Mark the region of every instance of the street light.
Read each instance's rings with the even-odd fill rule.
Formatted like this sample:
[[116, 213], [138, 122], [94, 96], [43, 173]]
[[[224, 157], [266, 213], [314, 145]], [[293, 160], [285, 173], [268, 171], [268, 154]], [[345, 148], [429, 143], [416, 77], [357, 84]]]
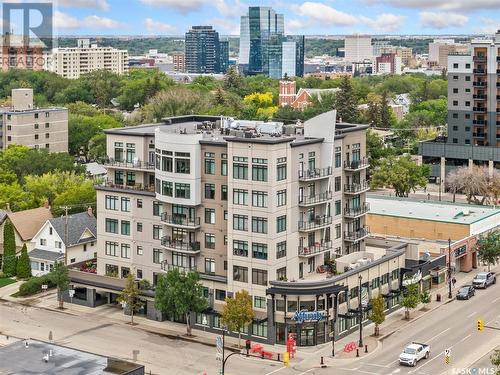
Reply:
[[448, 285], [448, 298], [451, 299], [452, 297], [452, 289], [451, 270], [451, 240], [449, 237], [448, 242]]
[[362, 327], [363, 313], [362, 308], [361, 295], [361, 291], [362, 283], [361, 285], [362, 279], [362, 275], [360, 274], [358, 278], [359, 280], [358, 302], [359, 316], [359, 345], [358, 345], [360, 348], [363, 347]]

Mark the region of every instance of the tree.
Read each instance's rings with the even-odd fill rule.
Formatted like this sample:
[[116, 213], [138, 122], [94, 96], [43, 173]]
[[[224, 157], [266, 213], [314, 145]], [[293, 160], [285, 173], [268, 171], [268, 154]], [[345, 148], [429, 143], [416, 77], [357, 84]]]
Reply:
[[4, 207], [9, 204], [11, 211], [20, 211], [36, 207], [34, 197], [31, 193], [24, 191], [21, 185], [15, 182], [11, 184], [0, 184], [0, 206]]
[[263, 120], [267, 120], [273, 117], [274, 114], [278, 111], [278, 107], [274, 105], [273, 100], [273, 94], [270, 92], [266, 92], [262, 93], [258, 92], [255, 92], [244, 97], [243, 101], [245, 105], [243, 113], [244, 118], [248, 119]]
[[229, 68], [224, 76], [224, 88], [227, 90], [232, 91], [242, 96], [246, 88], [246, 83], [244, 78], [238, 72], [235, 66], [228, 67]]
[[483, 235], [477, 240], [476, 245], [476, 249], [478, 253], [478, 257], [480, 261], [488, 265], [488, 271], [490, 271], [491, 265], [496, 263], [500, 257], [500, 230], [489, 231], [486, 235]]
[[17, 277], [23, 279], [27, 279], [32, 276], [31, 275], [31, 265], [29, 256], [28, 256], [26, 244], [24, 244], [22, 248], [20, 257], [17, 261], [16, 269]]
[[235, 293], [235, 298], [226, 298], [226, 303], [221, 313], [221, 321], [227, 326], [229, 330], [238, 332], [238, 347], [240, 347], [241, 331], [244, 327], [252, 323], [253, 317], [252, 298], [245, 289]]
[[417, 163], [413, 162], [409, 156], [398, 157], [390, 156], [382, 161], [373, 170], [371, 182], [371, 187], [373, 188], [392, 187], [395, 191], [395, 195], [399, 197], [407, 197], [411, 191], [415, 191], [417, 187], [424, 187], [427, 185], [430, 168], [428, 165], [417, 165]]
[[372, 309], [370, 314], [369, 319], [374, 322], [375, 325], [374, 330], [374, 334], [377, 338], [379, 335], [379, 325], [385, 321], [385, 301], [383, 295], [379, 295], [371, 300]]
[[134, 313], [140, 309], [144, 304], [139, 298], [139, 289], [137, 284], [132, 273], [129, 273], [126, 280], [126, 285], [118, 297], [118, 301], [125, 304], [125, 308], [129, 310], [131, 314], [131, 324], [134, 325]]
[[165, 275], [160, 274], [155, 292], [155, 306], [159, 311], [172, 316], [185, 316], [187, 327], [187, 335], [191, 336], [190, 314], [202, 312], [207, 306], [207, 302], [203, 295], [203, 288], [199, 280], [199, 274], [196, 272], [181, 272], [177, 269], [173, 269]]
[[368, 128], [366, 135], [366, 140], [367, 154], [369, 161], [370, 166], [373, 168], [377, 166], [381, 160], [389, 156], [394, 154], [394, 150], [386, 146], [383, 141], [381, 137], [376, 134], [375, 132]]
[[401, 301], [401, 306], [405, 307], [405, 319], [408, 320], [410, 319], [410, 310], [415, 309], [420, 301], [419, 288], [418, 283], [414, 283], [408, 285], [403, 293], [403, 297]]
[[424, 304], [424, 309], [431, 301], [431, 297], [430, 293], [427, 290], [422, 293], [421, 292], [420, 298], [420, 302]]
[[64, 292], [69, 290], [70, 283], [70, 279], [68, 273], [68, 269], [66, 265], [62, 262], [56, 262], [53, 270], [51, 273], [51, 277], [54, 284], [56, 285], [58, 294], [59, 304], [59, 309], [64, 309], [64, 303], [63, 296]]
[[16, 247], [14, 229], [12, 224], [10, 220], [6, 220], [3, 233], [4, 237], [4, 241], [3, 252], [4, 250], [3, 259], [3, 273], [9, 276], [16, 276], [16, 266], [17, 262], [16, 253]]
[[500, 349], [496, 349], [490, 357], [491, 362], [493, 366], [496, 366], [499, 370], [497, 370], [496, 374], [499, 375], [500, 375], [500, 354]]
[[383, 91], [380, 98], [380, 123], [383, 128], [391, 128], [395, 125], [397, 121], [393, 109], [389, 105], [389, 97], [387, 91]]
[[80, 208], [74, 207], [75, 211], [71, 210], [70, 213], [77, 212], [80, 210], [82, 205], [89, 206], [95, 206], [96, 198], [96, 192], [94, 186], [94, 182], [91, 180], [86, 180], [82, 178], [79, 184], [74, 184], [72, 183], [65, 186], [65, 190], [55, 196], [52, 206], [53, 215], [61, 215], [63, 210], [59, 207], [67, 205], [74, 206], [80, 206]]
[[448, 188], [455, 193], [460, 192], [466, 195], [468, 203], [472, 203], [483, 205], [487, 200], [489, 196], [489, 173], [487, 167], [472, 166], [472, 168], [466, 166], [455, 169], [448, 174], [446, 181]]
[[344, 122], [353, 123], [357, 121], [359, 116], [358, 106], [353, 87], [350, 77], [345, 76], [341, 78], [341, 82], [339, 87], [340, 91], [336, 95], [336, 101], [337, 117]]

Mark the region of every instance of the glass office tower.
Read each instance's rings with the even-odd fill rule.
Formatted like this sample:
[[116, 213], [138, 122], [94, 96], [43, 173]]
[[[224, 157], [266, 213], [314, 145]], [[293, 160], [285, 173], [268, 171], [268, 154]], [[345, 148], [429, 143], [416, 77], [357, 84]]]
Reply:
[[193, 26], [185, 35], [185, 55], [186, 71], [189, 73], [225, 73], [227, 69], [229, 61], [229, 48], [228, 41], [219, 41], [219, 34], [210, 26]]

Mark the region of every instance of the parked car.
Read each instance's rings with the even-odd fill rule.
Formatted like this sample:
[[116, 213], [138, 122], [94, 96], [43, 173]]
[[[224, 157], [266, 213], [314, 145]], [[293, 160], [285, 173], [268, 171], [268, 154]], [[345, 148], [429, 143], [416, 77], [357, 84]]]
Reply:
[[491, 272], [479, 272], [474, 278], [472, 282], [474, 288], [484, 288], [484, 289], [491, 285], [496, 284], [496, 277], [495, 273]]
[[456, 298], [458, 299], [456, 300], [467, 300], [471, 298], [471, 297], [475, 295], [475, 291], [473, 286], [471, 285], [464, 285], [458, 290]]
[[420, 343], [412, 342], [406, 346], [402, 352], [399, 357], [399, 361], [400, 365], [416, 366], [418, 361], [424, 358], [429, 358], [430, 354], [430, 345]]

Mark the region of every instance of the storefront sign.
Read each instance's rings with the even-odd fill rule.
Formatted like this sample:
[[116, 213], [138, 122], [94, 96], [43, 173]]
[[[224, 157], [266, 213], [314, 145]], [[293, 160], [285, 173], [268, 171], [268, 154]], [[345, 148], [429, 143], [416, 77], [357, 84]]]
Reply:
[[298, 323], [309, 322], [313, 321], [315, 322], [323, 320], [325, 317], [325, 311], [311, 311], [303, 310], [301, 311], [296, 311], [294, 315], [291, 319], [297, 322]]
[[467, 247], [467, 245], [464, 245], [459, 247], [455, 249], [454, 248], [454, 252], [455, 258], [456, 258], [466, 253]]
[[418, 272], [411, 276], [406, 276], [406, 274], [403, 278], [402, 285], [405, 286], [406, 286], [420, 282], [420, 281], [422, 278], [422, 274], [420, 270]]

